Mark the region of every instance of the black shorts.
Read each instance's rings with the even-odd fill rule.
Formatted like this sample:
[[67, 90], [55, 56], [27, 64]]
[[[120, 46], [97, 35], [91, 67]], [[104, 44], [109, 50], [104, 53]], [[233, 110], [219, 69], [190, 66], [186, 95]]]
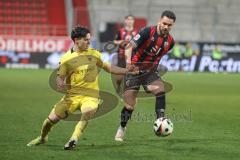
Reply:
[[126, 75], [124, 79], [124, 88], [125, 92], [127, 90], [139, 90], [141, 85], [142, 85], [145, 91], [148, 92], [147, 90], [147, 86], [151, 84], [153, 82], [157, 80], [160, 80], [160, 78], [157, 71], [151, 71], [149, 72], [143, 72], [138, 75]]
[[126, 68], [126, 62], [125, 57], [122, 57], [118, 56], [117, 66], [122, 68]]

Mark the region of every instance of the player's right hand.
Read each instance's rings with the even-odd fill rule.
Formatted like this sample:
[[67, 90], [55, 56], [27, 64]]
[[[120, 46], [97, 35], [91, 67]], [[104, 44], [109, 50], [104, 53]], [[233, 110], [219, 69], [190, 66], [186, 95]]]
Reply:
[[128, 71], [128, 74], [136, 75], [139, 74], [139, 68], [134, 65], [128, 64], [127, 63], [126, 67]]

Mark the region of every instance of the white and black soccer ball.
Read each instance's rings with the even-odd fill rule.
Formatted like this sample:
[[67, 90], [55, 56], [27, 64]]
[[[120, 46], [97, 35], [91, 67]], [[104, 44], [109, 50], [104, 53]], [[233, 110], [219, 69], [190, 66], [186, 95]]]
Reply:
[[168, 119], [163, 117], [158, 119], [154, 122], [154, 131], [157, 136], [164, 137], [171, 135], [173, 131], [173, 124], [170, 119]]

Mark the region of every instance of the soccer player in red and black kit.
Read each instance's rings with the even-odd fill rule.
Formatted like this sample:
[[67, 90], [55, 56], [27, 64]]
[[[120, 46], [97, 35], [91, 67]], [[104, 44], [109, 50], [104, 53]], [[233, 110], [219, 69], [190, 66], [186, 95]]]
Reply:
[[167, 10], [162, 13], [160, 20], [157, 25], [148, 27], [141, 29], [137, 35], [132, 39], [126, 48], [125, 52], [127, 65], [131, 64], [139, 67], [140, 71], [139, 75], [132, 76], [128, 74], [125, 78], [125, 92], [123, 93], [123, 97], [125, 106], [123, 108], [121, 112], [121, 120], [120, 125], [115, 136], [115, 141], [123, 141], [124, 134], [126, 130], [126, 126], [129, 119], [130, 119], [136, 103], [136, 98], [141, 84], [146, 91], [152, 93], [156, 98], [155, 109], [157, 118], [164, 117], [165, 115], [165, 93], [164, 84], [158, 75], [157, 69], [160, 59], [172, 49], [174, 45], [174, 40], [169, 32], [173, 26], [176, 20], [176, 15], [171, 11]]
[[[114, 44], [119, 46], [118, 50], [117, 59], [117, 66], [120, 67], [125, 68], [126, 66], [125, 48], [126, 46], [129, 42], [137, 33], [138, 32], [137, 29], [134, 28], [134, 16], [132, 15], [126, 15], [124, 21], [124, 27], [119, 30], [115, 38], [114, 43]], [[120, 92], [120, 87], [123, 80], [124, 75], [113, 75], [116, 81], [116, 88], [117, 92]]]

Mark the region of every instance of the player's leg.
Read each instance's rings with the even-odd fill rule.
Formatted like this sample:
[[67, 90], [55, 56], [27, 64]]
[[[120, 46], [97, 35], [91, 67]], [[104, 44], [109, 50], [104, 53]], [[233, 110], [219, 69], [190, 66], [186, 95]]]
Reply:
[[[123, 86], [122, 84], [124, 77], [124, 75], [113, 75], [114, 78], [116, 83], [116, 91], [117, 93], [121, 93], [122, 90], [123, 92], [124, 86], [123, 88], [124, 84]], [[125, 57], [119, 57], [118, 55], [117, 66], [122, 68], [126, 68], [126, 64]]]
[[[116, 91], [117, 93], [121, 93], [121, 90], [123, 90], [122, 83], [124, 76], [125, 75], [114, 75], [116, 83]], [[121, 87], [122, 87], [122, 88], [121, 89]]]
[[80, 120], [75, 127], [74, 131], [69, 141], [65, 144], [64, 148], [65, 150], [69, 150], [75, 148], [78, 141], [81, 136], [86, 128], [89, 120], [93, 117], [97, 110], [99, 102], [99, 100], [95, 98], [86, 98], [82, 100], [81, 111], [82, 115]]
[[117, 130], [117, 132], [115, 136], [115, 140], [118, 141], [123, 141], [123, 138], [125, 134], [127, 122], [131, 117], [133, 111], [136, 104], [136, 100], [138, 92], [140, 88], [140, 81], [138, 76], [128, 75], [126, 75], [124, 81], [124, 87], [125, 91], [123, 94], [124, 106], [121, 112], [121, 114], [120, 119], [121, 117], [120, 125]]
[[86, 128], [88, 123], [88, 119], [89, 120], [93, 117], [97, 110], [97, 107], [95, 107], [89, 106], [92, 104], [90, 103], [86, 105], [90, 105], [87, 107], [83, 107], [85, 108], [80, 110], [82, 110], [82, 114], [81, 119], [77, 124], [72, 135], [70, 139], [72, 139], [78, 141], [81, 136]]
[[152, 83], [147, 86], [148, 91], [149, 91], [156, 96], [155, 109], [155, 113], [156, 111], [157, 118], [164, 117], [165, 115], [166, 98], [165, 93], [164, 85], [163, 81], [162, 81], [159, 79], [152, 82]]
[[136, 100], [138, 92], [138, 90], [126, 90], [124, 93], [123, 97], [124, 101], [124, 106], [121, 112], [121, 122], [120, 124], [123, 128], [126, 127], [128, 121], [131, 117], [131, 115], [133, 111], [136, 104]]
[[58, 116], [55, 112], [55, 109], [53, 109], [49, 115], [48, 118], [46, 118], [43, 124], [41, 131], [41, 135], [40, 135], [43, 139], [47, 137], [48, 134], [51, 130], [54, 125], [60, 121], [60, 119], [68, 117], [66, 116], [68, 115], [64, 115], [64, 117], [62, 117]]
[[45, 143], [47, 140], [48, 133], [50, 132], [52, 128], [60, 119], [54, 112], [54, 111], [53, 109], [51, 113], [50, 113], [49, 117], [44, 120], [41, 130], [40, 136], [39, 136], [33, 140], [28, 143], [27, 146], [33, 146]]
[[118, 141], [123, 141], [123, 138], [126, 130], [126, 126], [128, 122], [131, 117], [133, 111], [136, 104], [136, 100], [138, 91], [138, 89], [136, 90], [127, 90], [125, 91], [123, 96], [124, 102], [124, 106], [121, 112], [121, 114], [120, 119], [121, 117], [120, 125], [117, 130], [117, 132], [115, 136], [115, 140]]
[[47, 137], [53, 126], [62, 119], [67, 117], [66, 107], [66, 103], [64, 99], [64, 98], [56, 104], [50, 113], [48, 117], [48, 118], [45, 119], [42, 126], [40, 136], [39, 136], [33, 140], [28, 143], [27, 146], [34, 146], [45, 143], [47, 141]]

